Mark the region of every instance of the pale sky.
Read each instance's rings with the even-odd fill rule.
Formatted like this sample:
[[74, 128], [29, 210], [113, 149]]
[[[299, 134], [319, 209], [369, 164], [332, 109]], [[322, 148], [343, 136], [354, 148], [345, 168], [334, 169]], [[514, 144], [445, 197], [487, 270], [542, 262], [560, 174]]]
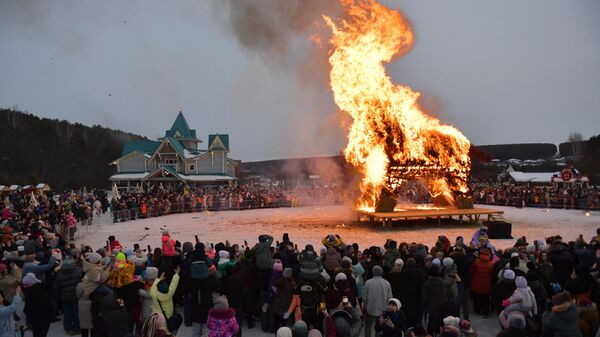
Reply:
[[[283, 35], [284, 50], [245, 44], [234, 28], [237, 22], [224, 1], [133, 1], [0, 0], [0, 107], [16, 106], [38, 116], [63, 119], [88, 125], [98, 124], [156, 138], [169, 128], [181, 106], [189, 124], [206, 143], [209, 133], [230, 133], [231, 157], [244, 161], [335, 154], [346, 146], [345, 132], [339, 125], [345, 115], [337, 110], [326, 82], [327, 73], [317, 65], [325, 63], [325, 50], [319, 50], [302, 32]], [[412, 21], [417, 43], [411, 52], [387, 67], [393, 81], [408, 85], [422, 93], [425, 101], [442, 121], [456, 126], [475, 144], [530, 142], [563, 142], [572, 131], [580, 131], [586, 138], [600, 133], [600, 0], [510, 0], [504, 1], [458, 0], [454, 1], [408, 0], [384, 2], [392, 7], [401, 9]], [[253, 0], [253, 4], [268, 4], [276, 0]], [[247, 1], [229, 0], [230, 7]], [[253, 20], [247, 15], [239, 20]], [[313, 61], [303, 60], [312, 55]]]

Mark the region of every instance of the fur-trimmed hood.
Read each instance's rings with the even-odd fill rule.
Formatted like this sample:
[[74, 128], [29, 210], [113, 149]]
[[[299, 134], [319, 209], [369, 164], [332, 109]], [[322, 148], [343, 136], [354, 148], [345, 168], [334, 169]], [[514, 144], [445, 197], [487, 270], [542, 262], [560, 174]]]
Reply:
[[221, 320], [231, 319], [231, 318], [235, 317], [236, 313], [235, 309], [231, 308], [229, 308], [225, 311], [218, 311], [213, 308], [212, 307], [209, 311], [208, 315], [214, 319]]

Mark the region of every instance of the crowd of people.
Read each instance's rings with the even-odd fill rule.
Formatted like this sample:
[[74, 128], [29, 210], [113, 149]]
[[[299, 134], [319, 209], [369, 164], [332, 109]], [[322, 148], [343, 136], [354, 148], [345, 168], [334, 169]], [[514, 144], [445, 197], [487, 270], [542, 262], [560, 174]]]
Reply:
[[[0, 336], [15, 336], [19, 329], [31, 331], [34, 337], [46, 337], [51, 323], [60, 319], [66, 335], [121, 337], [126, 336], [154, 337], [175, 336], [182, 325], [192, 326], [193, 336], [241, 336], [244, 329], [257, 329], [280, 336], [359, 336], [442, 336], [469, 337], [478, 335], [469, 320], [474, 313], [484, 316], [497, 315], [500, 329], [498, 336], [595, 336], [598, 327], [600, 238], [585, 239], [581, 236], [568, 243], [558, 236], [530, 242], [524, 237], [517, 240], [514, 246], [503, 250], [492, 246], [484, 225], [469, 238], [458, 237], [452, 242], [443, 235], [430, 247], [422, 243], [397, 242], [389, 238], [382, 246], [362, 247], [357, 243], [345, 243], [339, 235], [327, 235], [317, 244], [299, 248], [286, 233], [279, 242], [269, 235], [260, 235], [256, 243], [204, 243], [211, 238], [178, 241], [164, 229], [157, 247], [122, 244], [112, 235], [102, 247], [77, 246], [69, 240], [69, 232], [56, 231], [55, 223], [72, 217], [75, 200], [65, 194], [65, 202], [41, 210], [30, 204], [23, 213], [3, 211], [0, 271]], [[18, 309], [24, 301], [24, 317], [19, 317]]]
[[521, 207], [561, 208], [570, 209], [582, 209], [595, 210], [600, 209], [600, 189], [593, 186], [579, 185], [573, 184], [573, 187], [562, 187], [546, 185], [531, 185], [527, 184], [515, 185], [475, 183], [470, 185], [470, 187], [474, 201], [480, 204]]

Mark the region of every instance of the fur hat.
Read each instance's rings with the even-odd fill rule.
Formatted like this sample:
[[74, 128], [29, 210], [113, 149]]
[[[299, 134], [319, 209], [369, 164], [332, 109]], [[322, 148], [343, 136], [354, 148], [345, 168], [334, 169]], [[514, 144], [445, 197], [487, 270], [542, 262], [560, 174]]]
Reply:
[[383, 270], [381, 266], [377, 265], [375, 265], [372, 269], [373, 276], [382, 276], [383, 274]]
[[341, 273], [338, 273], [335, 277], [335, 282], [342, 280], [347, 280], [347, 277], [345, 273], [339, 272]]
[[526, 278], [522, 276], [517, 276], [515, 279], [515, 283], [518, 289], [519, 288], [527, 288], [528, 284]]
[[557, 294], [552, 297], [552, 304], [556, 306], [571, 301], [571, 295], [568, 291], [564, 291]]
[[460, 323], [460, 317], [448, 316], [443, 319], [443, 324], [446, 326], [454, 326], [458, 327]]
[[220, 296], [216, 298], [214, 302], [214, 309], [217, 311], [222, 311], [220, 312], [226, 311], [230, 308], [229, 307], [228, 301], [226, 296]]
[[293, 275], [293, 269], [288, 267], [283, 270], [282, 276], [285, 278], [291, 278]]
[[344, 256], [342, 260], [342, 262], [346, 261], [346, 262], [350, 263], [350, 265], [354, 264], [352, 262], [352, 258], [348, 256]]
[[393, 302], [399, 310], [402, 306], [400, 300], [399, 300], [396, 298], [391, 298], [388, 302], [388, 303]]
[[309, 337], [323, 337], [323, 336], [320, 331], [316, 329], [313, 329], [309, 331], [308, 336]]
[[304, 321], [300, 320], [295, 322], [292, 328], [292, 333], [293, 337], [306, 337], [308, 334], [308, 328], [307, 324]]
[[454, 265], [454, 260], [452, 258], [448, 257], [447, 257], [442, 260], [442, 265], [443, 263], [444, 268], [449, 268]]
[[404, 261], [400, 258], [399, 258], [394, 261], [394, 266], [400, 268], [404, 266]]

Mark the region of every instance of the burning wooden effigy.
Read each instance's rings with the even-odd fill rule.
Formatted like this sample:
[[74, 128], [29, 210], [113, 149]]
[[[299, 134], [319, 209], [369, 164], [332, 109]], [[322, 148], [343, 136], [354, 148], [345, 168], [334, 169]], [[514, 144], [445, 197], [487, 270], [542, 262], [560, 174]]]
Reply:
[[418, 103], [419, 93], [404, 85], [394, 84], [386, 73], [384, 64], [408, 52], [413, 45], [414, 37], [410, 23], [400, 12], [388, 8], [374, 1], [360, 1], [341, 1], [346, 13], [343, 19], [335, 20], [325, 16], [326, 22], [332, 31], [330, 58], [330, 83], [337, 106], [353, 118], [348, 135], [348, 144], [344, 152], [346, 160], [358, 168], [362, 176], [361, 195], [357, 207], [364, 210], [392, 211], [396, 203], [396, 192], [404, 180], [422, 180], [429, 189], [434, 203], [464, 208], [469, 205], [467, 181], [470, 173], [469, 141], [460, 131], [452, 126], [443, 124], [436, 118], [424, 112]]

